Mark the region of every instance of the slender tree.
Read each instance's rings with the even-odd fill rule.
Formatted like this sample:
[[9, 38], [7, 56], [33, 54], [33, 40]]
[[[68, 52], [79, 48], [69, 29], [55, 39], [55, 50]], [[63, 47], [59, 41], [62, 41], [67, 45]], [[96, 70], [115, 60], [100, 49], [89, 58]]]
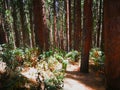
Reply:
[[102, 0], [99, 0], [98, 9], [98, 22], [97, 26], [98, 24], [97, 31], [97, 47], [100, 47], [100, 45], [101, 39], [100, 41], [101, 33], [102, 28], [101, 30], [102, 26]]
[[69, 51], [70, 50], [69, 43], [69, 34], [70, 36], [69, 31], [69, 0], [65, 0], [65, 6], [66, 16], [66, 20], [65, 18], [66, 22], [65, 20], [66, 26], [66, 50]]
[[71, 8], [72, 10], [71, 6], [72, 2], [73, 1], [69, 0], [69, 50], [72, 50], [72, 11]]
[[92, 37], [92, 0], [85, 0], [84, 3], [84, 13], [83, 11], [84, 16], [82, 17], [84, 17], [83, 24], [83, 28], [82, 43], [82, 48], [81, 63], [80, 72], [87, 73], [89, 72], [89, 52], [91, 48], [91, 43], [92, 39], [91, 41]]
[[26, 3], [22, 0], [19, 0], [19, 6], [20, 14], [21, 26], [22, 36], [23, 46], [25, 47], [26, 46], [30, 46], [29, 33], [27, 26], [27, 24], [26, 20], [27, 22], [24, 9], [24, 3]]
[[35, 47], [35, 36], [33, 24], [33, 12], [30, 11], [33, 11], [33, 5], [31, 0], [29, 2], [29, 12], [30, 24], [31, 36], [31, 43], [32, 41], [31, 47]]
[[104, 31], [105, 47], [105, 54], [106, 58], [105, 62], [105, 66], [106, 82], [106, 90], [120, 90], [120, 10], [119, 12], [120, 8], [120, 0], [104, 0]]
[[10, 43], [10, 38], [9, 40], [10, 34], [10, 27], [8, 21], [8, 17], [6, 15], [6, 11], [9, 7], [8, 4], [8, 0], [4, 0], [3, 3], [3, 11], [4, 9], [2, 17], [3, 19], [3, 26], [5, 34], [6, 42], [6, 43]]
[[18, 23], [17, 18], [17, 10], [16, 12], [17, 8], [17, 3], [15, 1], [11, 0], [12, 7], [13, 13], [12, 11], [13, 23], [13, 28], [15, 35], [15, 46], [18, 47], [20, 46], [20, 39], [19, 41], [20, 37], [20, 31], [18, 30], [17, 23]]
[[3, 28], [3, 23], [2, 25], [3, 21], [3, 9], [2, 11], [3, 5], [3, 1], [1, 1], [0, 4], [0, 44], [2, 44], [6, 42], [4, 29]]
[[58, 47], [58, 43], [57, 38], [58, 38], [57, 33], [57, 11], [56, 13], [57, 5], [57, 1], [55, 0], [53, 1], [54, 11], [54, 43], [55, 47]]
[[[61, 21], [60, 32], [60, 48], [63, 50], [65, 50], [64, 45], [64, 13], [62, 13], [61, 17]], [[64, 8], [60, 11], [62, 12], [64, 12]], [[64, 6], [64, 3], [62, 1], [62, 6]]]
[[0, 13], [0, 44], [6, 43], [5, 34], [5, 33], [2, 26], [2, 15]]
[[101, 21], [101, 40], [100, 47], [103, 52], [104, 52], [104, 22], [103, 18], [104, 20], [103, 14], [103, 10], [104, 12], [103, 7], [103, 0], [101, 1], [102, 3], [102, 7], [101, 16], [102, 14]]
[[44, 33], [43, 33], [45, 40], [45, 51], [48, 51], [50, 46], [49, 41], [50, 41], [49, 38], [49, 30], [47, 26], [46, 16], [45, 5], [45, 0], [41, 0], [42, 8], [42, 18], [41, 16], [43, 28]]

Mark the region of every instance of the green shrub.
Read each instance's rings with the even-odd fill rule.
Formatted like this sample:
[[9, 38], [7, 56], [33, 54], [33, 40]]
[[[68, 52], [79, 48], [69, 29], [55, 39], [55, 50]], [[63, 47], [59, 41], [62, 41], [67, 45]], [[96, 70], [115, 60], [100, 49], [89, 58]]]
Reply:
[[69, 59], [73, 61], [78, 61], [80, 58], [80, 52], [79, 52], [75, 50], [74, 52], [74, 50], [69, 52], [65, 55], [65, 58]]
[[94, 61], [95, 64], [99, 64], [104, 63], [105, 57], [103, 52], [98, 48], [94, 48], [92, 49], [91, 50], [90, 55], [90, 59]]
[[[26, 79], [28, 78], [26, 78], [20, 74], [21, 70], [25, 68], [26, 69], [25, 65], [26, 66], [29, 68], [31, 67], [37, 70], [38, 73], [39, 71], [44, 78], [42, 82], [44, 82], [47, 89], [48, 90], [57, 90], [59, 88], [60, 90], [63, 86], [63, 82], [65, 74], [65, 71], [67, 67], [67, 61], [64, 56], [65, 56], [65, 52], [63, 55], [62, 51], [51, 51], [45, 52], [42, 54], [39, 53], [39, 49], [37, 48], [17, 48], [15, 49], [8, 45], [9, 46], [5, 46], [4, 49], [2, 56], [3, 60], [10, 68], [13, 72], [17, 73], [15, 77], [19, 78], [15, 80], [11, 78], [9, 81], [10, 85], [12, 84], [12, 87], [9, 87], [9, 83], [7, 86], [12, 89], [9, 90], [16, 89], [18, 89], [22, 87], [24, 88], [25, 84], [29, 84], [30, 86], [30, 88], [32, 88], [31, 84], [28, 83], [31, 83], [27, 80]], [[19, 67], [20, 68], [22, 69], [19, 71], [17, 71]], [[37, 88], [37, 86], [34, 87]], [[39, 57], [39, 61], [38, 59]], [[36, 73], [35, 74], [36, 76]], [[20, 75], [22, 76], [19, 76]]]
[[105, 56], [103, 52], [98, 48], [93, 48], [92, 50], [91, 48], [90, 56], [90, 60], [92, 60], [94, 62], [95, 66], [94, 70], [95, 69], [96, 70], [100, 70], [104, 71], [104, 66]]

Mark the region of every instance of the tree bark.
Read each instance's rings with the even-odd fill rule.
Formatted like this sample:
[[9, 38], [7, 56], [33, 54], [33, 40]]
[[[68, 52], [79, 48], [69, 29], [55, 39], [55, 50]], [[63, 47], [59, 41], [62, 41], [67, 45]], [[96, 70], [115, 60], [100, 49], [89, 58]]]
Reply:
[[101, 35], [101, 31], [102, 19], [101, 21], [102, 17], [102, 0], [100, 0], [98, 6], [99, 4], [98, 9], [98, 23], [97, 36], [97, 47], [100, 48], [100, 44], [101, 40], [100, 39]]
[[44, 33], [43, 29], [43, 25], [42, 20], [43, 19], [42, 14], [43, 13], [42, 10], [43, 7], [42, 6], [41, 0], [35, 0], [37, 1], [33, 1], [33, 11], [34, 19], [34, 23], [35, 37], [36, 43], [39, 47], [42, 53], [43, 49], [44, 51], [44, 47], [45, 41], [44, 43], [45, 39], [43, 32]]
[[84, 13], [83, 11], [84, 17], [83, 15], [84, 19], [83, 24], [83, 29], [82, 44], [82, 52], [81, 55], [82, 53], [81, 58], [81, 63], [80, 72], [87, 73], [89, 72], [89, 52], [91, 48], [92, 36], [92, 0], [85, 0], [84, 3]]
[[105, 54], [106, 58], [105, 62], [105, 66], [106, 82], [106, 90], [120, 90], [120, 10], [119, 12], [120, 8], [120, 0], [104, 0], [104, 31], [105, 47]]
[[13, 23], [13, 27], [15, 34], [15, 45], [16, 47], [20, 47], [20, 39], [19, 41], [20, 37], [20, 33], [18, 29], [17, 28], [17, 22], [18, 24], [17, 20], [17, 16], [16, 7], [16, 3], [12, 0], [11, 0], [13, 12], [12, 11]]
[[66, 51], [69, 51], [70, 50], [69, 45], [69, 34], [70, 36], [69, 31], [69, 0], [65, 0], [65, 5], [66, 17], [66, 22], [65, 20], [66, 24]]
[[53, 4], [54, 8], [54, 43], [55, 47], [58, 47], [57, 37], [58, 39], [57, 32], [57, 21], [56, 8], [57, 8], [56, 5], [56, 0], [54, 0]]
[[80, 51], [81, 41], [81, 0], [75, 0], [74, 4], [75, 2], [74, 10], [75, 8], [75, 16], [74, 19], [75, 17], [74, 31], [74, 50], [76, 50]]
[[33, 11], [33, 5], [34, 4], [30, 3], [29, 7], [29, 11], [30, 17], [29, 15], [30, 19], [30, 24], [31, 36], [31, 43], [32, 41], [31, 47], [35, 47], [35, 36], [33, 24], [33, 12], [30, 11]]
[[4, 29], [3, 31], [2, 20], [2, 15], [0, 13], [0, 44], [6, 43], [5, 34]]
[[49, 48], [49, 39], [48, 41], [49, 37], [49, 31], [46, 24], [46, 19], [44, 7], [44, 0], [35, 0], [37, 1], [33, 1], [33, 9], [34, 19], [34, 23], [35, 27], [34, 25], [35, 35], [36, 43], [39, 47], [42, 53], [43, 51], [44, 50], [48, 50]]
[[71, 5], [71, 0], [69, 0], [69, 50], [72, 50], [72, 18]]

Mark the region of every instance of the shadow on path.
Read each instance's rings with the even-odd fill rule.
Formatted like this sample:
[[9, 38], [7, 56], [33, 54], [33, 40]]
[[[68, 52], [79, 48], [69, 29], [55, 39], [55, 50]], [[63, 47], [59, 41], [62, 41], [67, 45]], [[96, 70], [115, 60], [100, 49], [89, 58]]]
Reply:
[[95, 72], [90, 71], [90, 73], [86, 74], [80, 73], [79, 70], [79, 65], [70, 65], [72, 64], [68, 65], [66, 73], [66, 77], [64, 81], [64, 89], [62, 90], [105, 90], [104, 83], [101, 77], [95, 75]]

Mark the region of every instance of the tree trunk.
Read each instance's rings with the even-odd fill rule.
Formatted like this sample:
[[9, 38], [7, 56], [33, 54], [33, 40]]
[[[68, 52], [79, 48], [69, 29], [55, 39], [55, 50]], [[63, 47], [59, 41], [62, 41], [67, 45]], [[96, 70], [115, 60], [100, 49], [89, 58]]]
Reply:
[[47, 26], [46, 19], [45, 5], [45, 0], [41, 0], [42, 8], [42, 18], [41, 16], [43, 28], [44, 33], [43, 33], [45, 41], [44, 40], [45, 44], [45, 51], [48, 51], [50, 46], [49, 42], [50, 40], [49, 41], [50, 36], [49, 35], [49, 31], [50, 31]]
[[83, 11], [84, 17], [83, 15], [84, 18], [83, 25], [83, 29], [82, 44], [82, 48], [81, 63], [80, 72], [87, 73], [89, 72], [89, 52], [91, 48], [92, 34], [92, 0], [85, 0], [84, 3], [84, 13]]
[[17, 30], [17, 25], [18, 21], [17, 23], [17, 17], [16, 4], [13, 0], [11, 0], [13, 12], [12, 11], [13, 23], [13, 27], [15, 34], [15, 45], [16, 47], [20, 47], [20, 39], [19, 41], [20, 37], [20, 33], [18, 29]]
[[48, 42], [49, 37], [49, 33], [46, 23], [46, 19], [44, 7], [44, 0], [35, 0], [37, 1], [33, 1], [33, 7], [34, 21], [35, 27], [34, 25], [35, 35], [36, 43], [39, 47], [41, 51], [42, 53], [43, 51], [44, 50], [48, 50], [49, 48], [49, 40]]
[[69, 47], [69, 34], [70, 36], [69, 31], [69, 0], [65, 0], [65, 5], [66, 17], [66, 22], [65, 20], [66, 24], [66, 50], [69, 51], [70, 50]]
[[106, 82], [106, 90], [120, 90], [120, 0], [104, 0], [104, 33], [105, 37], [104, 35], [105, 43], [105, 54], [106, 58], [105, 62], [105, 66]]
[[56, 5], [56, 0], [54, 0], [53, 4], [54, 8], [54, 43], [55, 47], [58, 47], [57, 37], [58, 39], [57, 32], [57, 22], [56, 24], [57, 20], [56, 9], [57, 8]]
[[69, 0], [69, 50], [72, 50], [72, 20], [71, 7], [71, 0]]
[[80, 51], [81, 37], [81, 0], [75, 0], [75, 7], [74, 5], [75, 9], [74, 7], [75, 11], [75, 16], [74, 19], [75, 17], [74, 31], [74, 50], [76, 50]]
[[37, 1], [33, 1], [33, 11], [34, 19], [34, 23], [35, 37], [36, 43], [39, 47], [41, 51], [41, 53], [44, 49], [44, 45], [45, 41], [44, 43], [45, 40], [43, 28], [42, 18], [43, 20], [42, 13], [43, 13], [42, 10], [43, 7], [42, 6], [41, 0], [35, 0]]
[[[4, 29], [3, 31], [2, 20], [2, 15], [0, 15], [0, 44], [6, 43], [5, 34]], [[1, 13], [1, 12], [0, 11], [0, 13]]]
[[98, 24], [97, 28], [98, 26], [97, 33], [97, 47], [101, 48], [100, 47], [100, 44], [101, 40], [100, 39], [101, 35], [101, 31], [102, 19], [101, 21], [102, 17], [102, 0], [100, 0], [98, 6]]
[[64, 46], [64, 21], [63, 23], [64, 19], [63, 17], [64, 15], [62, 13], [62, 20], [60, 28], [60, 47], [63, 51], [65, 49]]
[[33, 24], [33, 12], [30, 11], [33, 11], [33, 4], [30, 3], [29, 8], [30, 20], [30, 24], [31, 36], [31, 40], [32, 44], [31, 47], [35, 47], [35, 36]]
[[5, 0], [3, 2], [3, 13], [2, 17], [3, 21], [2, 25], [4, 29], [5, 35], [5, 39], [7, 44], [8, 43], [10, 42], [9, 37], [9, 30], [10, 32], [9, 28], [10, 30], [9, 25], [7, 19], [7, 17], [5, 17], [5, 12], [8, 8], [8, 2], [9, 1]]
[[103, 52], [104, 52], [104, 22], [103, 18], [104, 20], [103, 14], [104, 16], [103, 4], [103, 0], [102, 1], [102, 9], [101, 16], [102, 14], [101, 21], [102, 24], [101, 29], [101, 40], [100, 47]]
[[61, 25], [60, 30], [60, 46], [61, 50], [64, 50], [63, 37], [63, 25]]

